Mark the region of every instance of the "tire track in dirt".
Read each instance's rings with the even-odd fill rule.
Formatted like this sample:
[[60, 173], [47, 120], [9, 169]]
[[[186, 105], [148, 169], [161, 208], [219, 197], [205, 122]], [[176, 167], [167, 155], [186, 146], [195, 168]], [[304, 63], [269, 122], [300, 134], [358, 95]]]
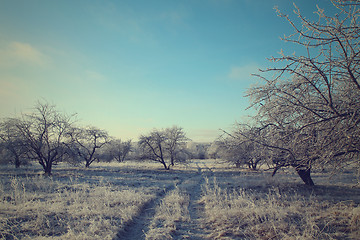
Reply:
[[202, 186], [205, 180], [206, 176], [212, 175], [212, 170], [202, 163], [203, 167], [200, 167], [198, 163], [196, 163], [197, 168], [197, 172], [195, 176], [189, 179], [184, 181], [179, 187], [183, 192], [189, 195], [189, 206], [188, 206], [190, 217], [190, 222], [183, 222], [179, 223], [178, 230], [174, 235], [174, 239], [187, 239], [196, 240], [207, 239], [207, 234], [205, 227], [203, 223], [204, 213], [204, 206], [199, 202], [202, 196]]
[[167, 193], [175, 188], [175, 185], [170, 185], [163, 190], [159, 192], [155, 198], [144, 205], [140, 212], [125, 228], [125, 229], [118, 232], [116, 236], [113, 240], [138, 240], [145, 239], [145, 233], [149, 230], [149, 226], [155, 214], [156, 207], [160, 204], [161, 200], [165, 197]]
[[190, 222], [180, 222], [177, 226], [177, 230], [173, 235], [173, 239], [195, 239], [193, 240], [207, 239], [207, 233], [205, 230], [202, 222], [204, 210], [204, 206], [199, 201], [202, 196], [202, 186], [205, 180], [205, 177], [209, 177], [213, 175], [212, 169], [202, 162], [195, 163], [197, 171], [194, 171], [193, 175], [179, 176], [177, 185], [168, 185], [164, 190], [160, 191], [154, 199], [145, 204], [139, 214], [126, 226], [124, 230], [119, 231], [115, 238], [112, 240], [140, 240], [145, 239], [145, 233], [148, 232], [151, 222], [155, 215], [156, 209], [168, 192], [172, 191], [177, 186], [181, 191], [189, 196], [189, 204], [188, 208], [190, 216]]

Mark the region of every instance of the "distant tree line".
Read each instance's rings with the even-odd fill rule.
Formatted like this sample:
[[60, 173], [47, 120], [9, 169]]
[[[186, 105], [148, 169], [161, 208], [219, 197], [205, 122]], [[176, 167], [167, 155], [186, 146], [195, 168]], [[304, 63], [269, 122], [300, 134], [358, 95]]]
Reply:
[[[85, 167], [89, 167], [93, 162], [108, 158], [124, 161], [126, 157], [131, 150], [131, 141], [123, 142], [119, 139], [111, 138], [106, 131], [95, 127], [81, 127], [76, 124], [75, 115], [68, 115], [57, 110], [55, 106], [45, 102], [38, 102], [31, 113], [24, 113], [19, 117], [7, 118], [2, 120], [0, 124], [0, 145], [2, 162], [13, 162], [16, 168], [31, 161], [35, 161], [41, 165], [46, 175], [51, 175], [53, 165], [62, 162], [67, 162], [75, 164], [85, 163]], [[109, 150], [106, 153], [102, 151], [105, 147]]]
[[122, 162], [128, 159], [144, 161], [153, 161], [161, 163], [165, 169], [169, 169], [177, 163], [184, 163], [187, 159], [198, 158], [203, 159], [208, 157], [207, 149], [211, 144], [205, 144], [189, 142], [190, 141], [181, 127], [175, 126], [163, 129], [155, 129], [148, 134], [141, 135], [138, 142], [132, 142], [132, 140], [123, 141], [117, 138], [111, 137], [106, 130], [91, 126], [79, 126], [75, 114], [71, 115], [61, 112], [55, 106], [48, 103], [38, 101], [30, 113], [23, 113], [18, 117], [4, 118], [0, 123], [0, 155], [1, 163], [6, 164], [12, 162], [16, 168], [32, 162], [36, 162], [41, 165], [46, 175], [51, 175], [53, 165], [63, 162], [88, 167], [95, 162], [109, 162], [113, 161]]

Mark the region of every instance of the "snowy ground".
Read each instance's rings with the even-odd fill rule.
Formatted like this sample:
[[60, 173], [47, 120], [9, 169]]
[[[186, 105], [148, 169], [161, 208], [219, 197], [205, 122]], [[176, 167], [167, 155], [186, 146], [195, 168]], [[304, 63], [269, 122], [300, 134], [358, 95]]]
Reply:
[[[194, 160], [186, 165], [175, 166], [171, 171], [163, 170], [159, 163], [139, 163], [133, 162], [102, 164], [95, 164], [88, 169], [60, 165], [55, 167], [51, 179], [40, 177], [41, 170], [35, 165], [16, 170], [11, 167], [1, 167], [0, 178], [1, 183], [0, 194], [0, 237], [7, 239], [26, 238], [37, 239], [51, 238], [60, 239], [221, 239], [265, 239], [270, 237], [263, 232], [271, 233], [274, 239], [293, 238], [303, 230], [299, 225], [288, 225], [288, 215], [292, 215], [302, 224], [312, 226], [313, 230], [303, 234], [302, 239], [310, 239], [314, 237], [356, 239], [360, 233], [356, 230], [360, 225], [360, 189], [356, 186], [357, 178], [351, 171], [329, 178], [329, 174], [314, 173], [313, 177], [317, 187], [306, 188], [292, 171], [281, 171], [273, 178], [269, 172], [229, 168], [221, 160]], [[279, 214], [274, 218], [270, 213], [263, 216], [256, 205], [261, 200], [261, 205], [269, 205], [261, 211], [265, 212], [271, 208]], [[341, 227], [333, 224], [335, 216], [329, 213], [343, 210], [343, 216], [335, 221], [343, 221]], [[325, 211], [312, 218], [311, 213], [319, 207]], [[299, 213], [304, 209], [310, 212], [309, 216]], [[264, 227], [264, 221], [272, 222], [271, 226]], [[285, 199], [292, 202], [284, 204]], [[257, 236], [249, 232], [256, 232]]]

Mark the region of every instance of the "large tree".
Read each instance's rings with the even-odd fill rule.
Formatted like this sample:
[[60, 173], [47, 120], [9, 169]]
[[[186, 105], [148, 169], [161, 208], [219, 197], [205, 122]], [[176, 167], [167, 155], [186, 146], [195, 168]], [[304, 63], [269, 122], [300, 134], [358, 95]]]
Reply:
[[[294, 33], [289, 36], [285, 36], [282, 40], [295, 44], [300, 54], [288, 55], [281, 51], [281, 57], [274, 57], [270, 60], [275, 62], [277, 66], [262, 71], [261, 77], [265, 82], [261, 85], [251, 88], [249, 94], [253, 102], [253, 106], [258, 109], [258, 114], [255, 119], [258, 125], [257, 135], [252, 136], [252, 140], [267, 147], [273, 151], [275, 167], [275, 171], [282, 167], [293, 166], [307, 186], [314, 184], [310, 176], [311, 168], [315, 165], [322, 165], [331, 166], [335, 169], [341, 167], [350, 162], [355, 162], [359, 165], [358, 154], [360, 150], [359, 136], [360, 132], [360, 45], [359, 38], [360, 34], [358, 1], [332, 1], [338, 12], [331, 17], [323, 9], [317, 8], [317, 20], [312, 21], [304, 17], [296, 6], [294, 12], [302, 25], [298, 25], [290, 17], [277, 10], [279, 16], [287, 20], [294, 29]], [[258, 136], [262, 136], [261, 140]]]
[[166, 170], [170, 170], [170, 166], [174, 165], [175, 162], [180, 160], [180, 155], [183, 150], [185, 142], [187, 139], [182, 129], [176, 126], [160, 130], [154, 129], [150, 134], [146, 135], [141, 135], [138, 143], [140, 148], [141, 153], [140, 159], [146, 159], [158, 162], [162, 164]]
[[69, 116], [57, 110], [55, 106], [45, 102], [38, 102], [35, 106], [32, 113], [22, 114], [21, 118], [12, 120], [14, 123], [28, 152], [29, 157], [37, 161], [43, 168], [46, 175], [51, 175], [52, 168], [53, 164], [63, 160], [64, 154], [67, 154], [65, 143], [69, 141], [67, 134], [70, 129], [73, 122], [73, 115]]

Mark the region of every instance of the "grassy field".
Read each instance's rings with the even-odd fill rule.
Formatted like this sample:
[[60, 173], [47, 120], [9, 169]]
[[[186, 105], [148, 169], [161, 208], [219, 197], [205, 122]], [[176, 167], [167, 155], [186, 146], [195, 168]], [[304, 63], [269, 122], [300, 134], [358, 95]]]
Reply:
[[273, 178], [269, 172], [230, 168], [218, 160], [194, 160], [186, 165], [180, 165], [169, 171], [163, 170], [161, 165], [154, 163], [140, 163], [132, 162], [103, 164], [96, 164], [88, 169], [63, 165], [55, 166], [52, 177], [43, 177], [37, 165], [16, 169], [11, 166], [0, 166], [0, 238], [9, 239], [170, 239], [360, 239], [360, 190], [355, 172], [350, 169], [339, 175], [333, 176], [329, 173], [314, 173], [313, 177], [316, 187], [306, 187], [292, 170], [281, 171]]

